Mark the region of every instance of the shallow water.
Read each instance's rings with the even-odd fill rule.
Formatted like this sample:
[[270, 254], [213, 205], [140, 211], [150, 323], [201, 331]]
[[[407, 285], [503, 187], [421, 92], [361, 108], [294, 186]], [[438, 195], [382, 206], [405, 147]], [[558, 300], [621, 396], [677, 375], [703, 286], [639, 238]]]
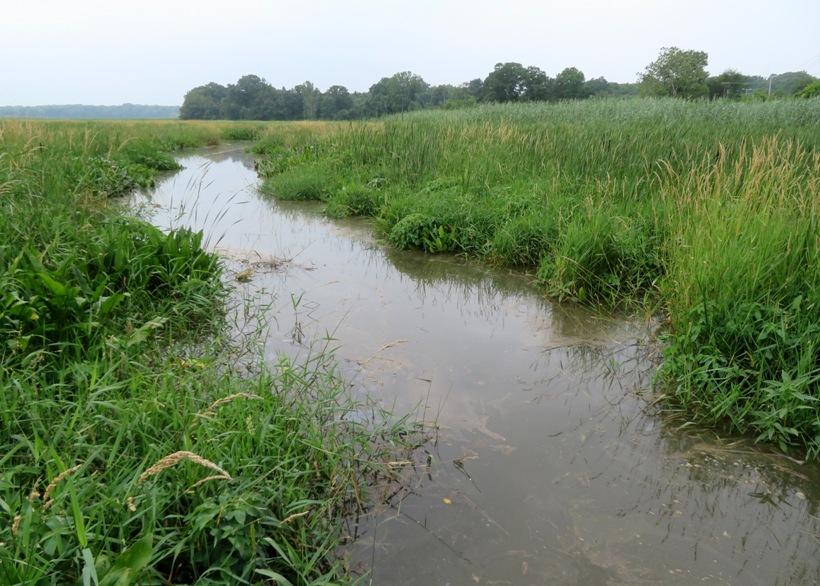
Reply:
[[375, 242], [365, 221], [327, 221], [314, 205], [268, 201], [257, 196], [252, 160], [240, 151], [222, 147], [180, 158], [186, 169], [159, 183], [154, 192], [139, 197], [159, 227], [190, 226], [207, 231], [210, 246], [228, 256], [233, 271], [252, 271], [247, 288], [275, 313], [265, 355], [308, 353], [309, 346], [331, 336], [344, 372], [356, 392], [367, 393], [399, 413], [409, 412], [440, 427], [435, 442], [427, 447], [429, 468], [408, 478], [403, 488], [351, 529], [356, 539], [346, 547], [345, 556], [353, 571], [369, 571], [373, 584], [573, 584], [820, 584], [820, 467], [769, 454], [749, 442], [673, 424], [653, 407], [649, 384], [656, 365], [648, 324], [548, 301], [519, 274], [494, 270], [450, 258], [389, 250]]

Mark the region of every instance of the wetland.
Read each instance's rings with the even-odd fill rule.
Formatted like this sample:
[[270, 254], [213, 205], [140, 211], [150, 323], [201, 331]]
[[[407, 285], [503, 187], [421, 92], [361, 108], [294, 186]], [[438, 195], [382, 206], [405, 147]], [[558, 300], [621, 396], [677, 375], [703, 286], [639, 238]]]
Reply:
[[310, 354], [316, 345], [333, 347], [350, 394], [367, 394], [391, 412], [411, 412], [433, 432], [429, 442], [395, 465], [396, 482], [372, 488], [373, 506], [350, 519], [341, 555], [353, 573], [366, 574], [373, 584], [811, 584], [818, 579], [820, 467], [757, 445], [748, 439], [688, 425], [664, 413], [651, 386], [660, 360], [654, 321], [548, 300], [522, 272], [495, 269], [454, 257], [393, 249], [374, 239], [372, 224], [360, 219], [329, 220], [314, 203], [274, 201], [259, 194], [253, 159], [241, 150], [220, 146], [178, 158], [184, 168], [140, 198], [154, 223], [164, 229], [185, 226], [204, 231], [214, 250], [227, 259], [229, 279], [242, 275], [239, 290], [273, 313], [263, 350], [269, 363]]

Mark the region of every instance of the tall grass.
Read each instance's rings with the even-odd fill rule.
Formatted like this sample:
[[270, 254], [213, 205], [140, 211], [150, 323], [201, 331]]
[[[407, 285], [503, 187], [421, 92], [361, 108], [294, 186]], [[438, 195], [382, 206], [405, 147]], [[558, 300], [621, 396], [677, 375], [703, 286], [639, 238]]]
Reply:
[[276, 365], [262, 366], [255, 341], [227, 340], [227, 294], [219, 259], [202, 249], [202, 234], [183, 229], [166, 234], [139, 220], [118, 216], [109, 198], [152, 181], [158, 172], [173, 168], [172, 150], [244, 135], [249, 129], [222, 124], [21, 122], [0, 120], [0, 493], [0, 584], [308, 584], [346, 581], [345, 569], [332, 553], [344, 533], [344, 516], [367, 505], [363, 492], [413, 430], [408, 423], [349, 399], [328, 346], [319, 347], [301, 363], [282, 358]]
[[530, 270], [547, 292], [559, 298], [652, 312], [668, 317], [665, 333], [668, 344], [662, 376], [669, 396], [691, 416], [752, 434], [781, 446], [820, 455], [820, 351], [816, 342], [818, 318], [818, 153], [820, 149], [820, 103], [816, 100], [751, 103], [662, 100], [606, 101], [487, 106], [463, 111], [421, 112], [374, 123], [344, 126], [328, 137], [310, 137], [311, 151], [297, 143], [288, 152], [310, 153], [299, 161], [269, 169], [265, 189], [276, 196], [323, 199], [331, 215], [365, 214], [375, 217], [386, 239], [396, 247], [462, 253]]

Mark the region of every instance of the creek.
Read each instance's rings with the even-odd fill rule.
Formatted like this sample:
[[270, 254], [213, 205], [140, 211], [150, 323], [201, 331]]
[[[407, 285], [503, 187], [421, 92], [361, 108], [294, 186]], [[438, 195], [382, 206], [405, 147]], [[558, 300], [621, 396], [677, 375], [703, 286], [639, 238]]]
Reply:
[[418, 419], [437, 424], [422, 470], [351, 528], [355, 538], [343, 550], [353, 572], [369, 571], [372, 585], [546, 584], [571, 585], [640, 584], [723, 584], [776, 585], [820, 583], [820, 464], [799, 462], [741, 439], [689, 426], [659, 410], [650, 388], [659, 353], [649, 323], [545, 299], [524, 275], [445, 257], [393, 250], [375, 241], [371, 225], [362, 220], [331, 221], [315, 205], [273, 201], [258, 196], [253, 160], [240, 149], [221, 146], [181, 156], [183, 170], [159, 182], [153, 191], [136, 196], [161, 228], [188, 226], [205, 232], [211, 248], [226, 256], [230, 270], [250, 278], [243, 287], [273, 314], [264, 352], [274, 364], [279, 353], [307, 354], [312, 344], [332, 337], [339, 363], [354, 393], [366, 393], [397, 413], [413, 412]]

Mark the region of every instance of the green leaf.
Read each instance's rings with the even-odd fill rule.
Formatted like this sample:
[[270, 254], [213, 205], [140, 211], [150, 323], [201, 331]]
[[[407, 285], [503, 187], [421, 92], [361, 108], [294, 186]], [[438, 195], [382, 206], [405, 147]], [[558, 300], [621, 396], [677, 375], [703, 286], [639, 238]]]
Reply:
[[38, 272], [37, 274], [40, 278], [49, 288], [55, 295], [60, 296], [65, 296], [69, 290], [64, 285], [60, 283], [55, 280], [49, 275], [42, 272]]
[[292, 583], [280, 574], [270, 570], [262, 569], [256, 569], [255, 572], [261, 575], [265, 576], [274, 580], [278, 584], [286, 586], [293, 586]]
[[88, 544], [85, 524], [79, 502], [76, 493], [75, 487], [72, 479], [68, 479], [68, 484], [71, 501], [72, 512], [74, 520], [75, 528], [80, 545], [84, 548], [87, 548]]
[[82, 574], [82, 580], [83, 586], [91, 586], [92, 581], [95, 586], [99, 584], [99, 580], [94, 559], [90, 549], [84, 548], [82, 551], [82, 555], [84, 563]]
[[143, 568], [150, 560], [152, 553], [152, 545], [153, 535], [148, 535], [133, 544], [121, 554], [113, 565], [110, 571], [99, 584], [99, 586], [128, 586], [136, 580], [139, 570]]
[[118, 292], [111, 296], [107, 297], [101, 297], [100, 300], [99, 315], [103, 316], [107, 315], [117, 307], [125, 298], [125, 294]]

